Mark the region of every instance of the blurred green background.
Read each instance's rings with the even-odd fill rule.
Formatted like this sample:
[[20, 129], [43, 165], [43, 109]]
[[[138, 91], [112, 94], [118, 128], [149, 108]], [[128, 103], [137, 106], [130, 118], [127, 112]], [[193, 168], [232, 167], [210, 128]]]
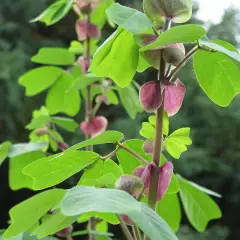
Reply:
[[[187, 87], [187, 92], [182, 109], [177, 115], [171, 118], [171, 130], [189, 126], [192, 130], [191, 136], [193, 140], [193, 144], [180, 160], [174, 161], [175, 171], [192, 180], [223, 195], [223, 199], [216, 199], [223, 212], [223, 218], [210, 224], [206, 233], [197, 233], [190, 227], [184, 215], [181, 229], [178, 234], [180, 240], [209, 240], [240, 239], [240, 126], [240, 97], [236, 97], [228, 108], [221, 108], [213, 104], [199, 87], [193, 72], [191, 62], [181, 71], [180, 78]], [[57, 24], [48, 28], [41, 24], [30, 24], [29, 20], [39, 14], [52, 1], [44, 0], [0, 0], [0, 141], [10, 140], [14, 142], [28, 142], [28, 133], [24, 127], [31, 119], [32, 111], [44, 104], [44, 94], [29, 98], [24, 96], [24, 89], [17, 84], [18, 77], [34, 66], [30, 61], [30, 57], [35, 54], [40, 47], [47, 46], [59, 46], [68, 47], [70, 41], [76, 39], [74, 28], [76, 17], [73, 12]], [[194, 16], [191, 22], [203, 24], [209, 29], [209, 39], [220, 39], [228, 41], [239, 48], [240, 25], [238, 8], [227, 8], [220, 24], [205, 24], [203, 20], [196, 19], [196, 14], [199, 6], [195, 2], [194, 7]], [[109, 128], [118, 130], [123, 132], [127, 139], [140, 137], [138, 133], [141, 127], [141, 122], [147, 119], [147, 114], [139, 114], [136, 120], [130, 120], [124, 109], [120, 106], [102, 107], [100, 111], [110, 120]], [[11, 191], [8, 186], [8, 163], [7, 161], [0, 167], [0, 229], [7, 227], [8, 217], [8, 210], [17, 203], [34, 194], [30, 190]], [[148, 79], [154, 80], [156, 72], [150, 69], [146, 73], [136, 76], [136, 80], [141, 84]], [[80, 142], [84, 137], [79, 131], [74, 135], [65, 133], [65, 138], [70, 144]], [[121, 0], [122, 4], [141, 9], [141, 1], [135, 0]], [[103, 38], [107, 37], [114, 30], [107, 26], [103, 29]], [[79, 122], [83, 120], [83, 115], [81, 112], [76, 118]], [[107, 149], [98, 149], [103, 152]]]

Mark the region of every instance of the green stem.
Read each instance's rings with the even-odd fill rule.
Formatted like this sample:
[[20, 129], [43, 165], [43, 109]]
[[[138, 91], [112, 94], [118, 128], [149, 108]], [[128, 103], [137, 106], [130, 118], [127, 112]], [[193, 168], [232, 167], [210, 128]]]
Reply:
[[141, 233], [139, 229], [135, 224], [132, 228], [133, 230], [135, 240], [141, 240], [142, 238]]
[[147, 161], [142, 157], [135, 152], [130, 149], [122, 144], [120, 143], [118, 143], [119, 148], [120, 148], [126, 151], [134, 156], [144, 163], [146, 165], [150, 163]]
[[[91, 95], [91, 85], [88, 85], [86, 91], [85, 116], [85, 120], [87, 121], [92, 119], [93, 117], [93, 113]], [[90, 47], [91, 47], [90, 41], [90, 37], [87, 37], [86, 42], [86, 58], [88, 63], [90, 63], [91, 57], [91, 51]], [[94, 217], [89, 219], [89, 224], [90, 232], [95, 230], [96, 225]], [[96, 240], [96, 238], [94, 234], [89, 233], [89, 240]], [[92, 147], [91, 145], [86, 147], [86, 150], [91, 151], [93, 151], [93, 145]], [[87, 16], [87, 24], [90, 24], [90, 12]], [[88, 139], [92, 137], [86, 134], [85, 138]]]
[[66, 240], [73, 240], [72, 236], [69, 234], [68, 236], [67, 234]]
[[155, 210], [156, 204], [157, 194], [158, 182], [159, 176], [160, 156], [162, 147], [163, 133], [163, 121], [164, 105], [164, 101], [162, 105], [157, 111], [156, 116], [156, 134], [154, 144], [153, 154], [152, 159], [153, 164], [154, 162], [154, 166], [152, 169], [150, 181], [149, 195], [148, 202], [149, 206], [154, 210]]
[[190, 60], [192, 56], [196, 53], [199, 48], [199, 46], [197, 45], [195, 46], [188, 52], [184, 58], [178, 65], [171, 73], [169, 76], [170, 81], [173, 81], [176, 76], [176, 75], [185, 64], [188, 60]]
[[106, 160], [114, 156], [116, 153], [120, 148], [120, 146], [116, 146], [118, 147], [116, 149], [105, 156], [101, 157], [102, 160]]
[[104, 101], [100, 101], [96, 103], [92, 111], [92, 115], [95, 116], [97, 113], [103, 102]]
[[[163, 100], [161, 107], [157, 110], [156, 115], [156, 130], [152, 160], [154, 166], [152, 169], [150, 180], [149, 192], [148, 201], [148, 205], [155, 211], [157, 199], [158, 182], [160, 171], [160, 159], [162, 146], [163, 138], [163, 125], [164, 105], [164, 91], [162, 96]], [[163, 51], [160, 51], [160, 64], [158, 76], [158, 79], [161, 83], [164, 79], [165, 75], [165, 62], [163, 58]], [[165, 25], [163, 31], [165, 31], [170, 28], [171, 24], [171, 20], [167, 19], [165, 23]], [[146, 240], [150, 239], [145, 234], [144, 239]]]
[[129, 230], [123, 220], [121, 216], [119, 214], [118, 216], [120, 223], [120, 225], [125, 236], [127, 240], [134, 240]]

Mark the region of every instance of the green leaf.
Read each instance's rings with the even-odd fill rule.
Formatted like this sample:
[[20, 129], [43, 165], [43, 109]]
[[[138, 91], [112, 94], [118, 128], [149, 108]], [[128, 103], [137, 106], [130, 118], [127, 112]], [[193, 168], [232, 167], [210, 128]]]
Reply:
[[52, 25], [56, 23], [62, 19], [70, 10], [72, 6], [73, 2], [73, 0], [59, 0], [51, 5], [39, 15], [39, 16], [32, 20], [30, 21], [33, 22], [40, 21], [45, 23], [48, 26]]
[[132, 119], [136, 119], [135, 118], [138, 112], [139, 113], [143, 111], [143, 110], [140, 104], [139, 99], [138, 93], [132, 84], [124, 88], [118, 88], [120, 99], [125, 109], [129, 115]]
[[163, 46], [171, 44], [180, 43], [192, 43], [196, 42], [202, 38], [206, 33], [206, 30], [202, 27], [198, 25], [192, 24], [184, 24], [186, 25], [182, 25], [174, 27], [164, 32], [160, 35], [156, 41], [141, 48], [140, 51], [145, 51], [153, 49], [160, 46]]
[[31, 164], [30, 164], [23, 169], [23, 173], [33, 178], [34, 180], [33, 189], [39, 190], [53, 186], [58, 184], [80, 171], [84, 168], [91, 164], [98, 159], [99, 155], [97, 153], [84, 151], [64, 151], [66, 152], [57, 154], [38, 160]]
[[103, 165], [103, 160], [99, 159], [93, 163], [90, 167], [85, 169], [83, 174], [79, 182], [78, 181], [78, 185], [85, 185], [86, 180], [88, 183], [90, 178], [92, 181], [89, 182], [93, 183], [89, 186], [94, 186], [96, 182], [97, 178], [98, 178], [102, 175]]
[[102, 28], [104, 25], [107, 19], [106, 11], [114, 2], [114, 0], [104, 0], [99, 3], [97, 8], [95, 8], [93, 12], [91, 14], [91, 23], [96, 25], [100, 28]]
[[42, 216], [43, 216], [60, 201], [65, 193], [65, 190], [59, 189], [51, 189], [53, 190], [48, 190], [40, 193], [31, 198], [24, 201], [14, 207], [10, 210], [11, 224], [5, 232], [4, 234], [4, 238], [9, 238], [15, 236], [20, 233], [24, 232], [28, 230], [35, 225]]
[[110, 188], [112, 188], [117, 179], [123, 174], [122, 170], [115, 162], [110, 159], [108, 159], [103, 162], [103, 160], [99, 160], [95, 162], [87, 169], [86, 169], [79, 182], [78, 185], [97, 186], [101, 187], [103, 186], [107, 186]]
[[143, 122], [142, 125], [142, 127], [139, 133], [140, 133], [140, 135], [148, 139], [154, 139], [155, 137], [156, 130], [154, 126], [148, 122]]
[[[163, 239], [166, 240], [172, 240], [177, 239], [176, 237], [170, 228], [161, 217], [156, 214], [153, 210], [146, 205], [137, 201], [131, 196], [127, 193], [123, 191], [116, 190], [110, 189], [100, 189], [88, 187], [78, 186], [79, 187], [72, 188], [64, 197], [61, 203], [61, 210], [65, 216], [71, 216], [76, 214], [80, 214], [91, 211], [104, 212], [110, 212], [114, 213], [127, 215], [139, 226], [142, 231], [148, 235], [150, 239], [155, 240]], [[95, 199], [95, 201], [90, 201], [90, 199]]]
[[95, 82], [99, 81], [103, 79], [102, 77], [96, 77], [92, 74], [85, 74], [87, 75], [83, 75], [77, 78], [72, 84], [69, 89], [69, 91], [74, 90], [84, 89], [88, 86]]
[[[153, 139], [155, 138], [156, 128], [155, 130], [156, 120], [156, 116], [154, 115], [155, 116], [151, 116], [148, 118], [149, 122], [144, 122], [142, 123], [142, 127], [139, 133], [140, 133], [140, 135], [148, 139]], [[169, 120], [167, 115], [165, 111], [164, 113], [163, 124], [163, 134], [167, 136], [169, 132]]]
[[0, 145], [0, 167], [1, 165], [8, 156], [10, 150], [12, 145], [12, 143], [8, 141], [4, 142]]
[[51, 122], [56, 124], [62, 128], [71, 132], [74, 132], [76, 128], [80, 127], [79, 126], [79, 124], [72, 119], [68, 118], [58, 117], [51, 117]]
[[[195, 73], [200, 86], [212, 101], [216, 104], [220, 106], [225, 107], [229, 105], [232, 100], [240, 91], [239, 72], [240, 74], [240, 64], [225, 54], [221, 52], [217, 52], [202, 50], [198, 50], [193, 58], [194, 68]], [[233, 50], [233, 46], [227, 43], [220, 41], [216, 42], [222, 46], [230, 50]]]
[[156, 211], [168, 224], [173, 230], [175, 232], [177, 232], [179, 230], [181, 219], [181, 209], [179, 200], [177, 194], [172, 194], [170, 195], [165, 195], [163, 199], [159, 202], [158, 202]]
[[98, 50], [94, 56], [90, 69], [96, 76], [103, 77], [108, 77], [112, 79], [120, 87], [125, 87], [129, 85], [135, 75], [138, 63], [138, 59], [139, 55], [138, 51], [138, 47], [135, 42], [133, 34], [129, 33], [126, 31], [119, 28], [115, 33], [108, 38]]
[[186, 151], [187, 151], [187, 149], [186, 145], [191, 145], [192, 143], [192, 141], [189, 136], [190, 134], [190, 128], [181, 128], [175, 131], [165, 139], [164, 144], [165, 147], [169, 154], [176, 159], [179, 159], [182, 153]]
[[81, 101], [79, 93], [77, 90], [65, 91], [72, 85], [74, 81], [73, 77], [69, 74], [68, 73], [64, 73], [60, 78], [51, 88], [47, 96], [46, 103], [47, 108], [51, 114], [61, 113], [65, 113], [70, 116], [74, 116], [78, 113], [80, 109]]
[[[155, 130], [156, 122], [156, 117], [155, 115], [148, 117], [149, 122], [144, 122], [142, 123], [142, 127], [139, 133], [140, 133], [140, 135], [148, 139], [153, 139], [155, 138], [156, 128]], [[164, 112], [163, 125], [163, 134], [167, 136], [169, 132], [169, 120], [166, 112]]]
[[117, 105], [119, 104], [119, 101], [117, 96], [115, 92], [111, 90], [108, 90], [104, 95], [106, 96], [108, 100], [108, 104], [112, 104]]
[[[169, 120], [168, 116], [166, 112], [164, 112], [163, 117], [163, 134], [167, 136], [169, 133]], [[152, 115], [154, 116], [150, 116], [148, 119], [150, 123], [154, 126], [156, 126], [156, 115]]]
[[50, 122], [51, 118], [49, 116], [45, 115], [40, 115], [39, 117], [33, 118], [31, 122], [27, 125], [26, 126], [25, 128], [31, 130], [43, 127]]
[[9, 171], [9, 184], [11, 189], [14, 190], [18, 190], [23, 188], [27, 188], [32, 189], [33, 185], [33, 179], [30, 177], [22, 173], [23, 168], [27, 166], [29, 164], [35, 161], [44, 157], [45, 156], [44, 153], [40, 152], [29, 152], [16, 157], [10, 158]]
[[69, 226], [76, 221], [79, 217], [79, 215], [69, 217], [63, 216], [60, 210], [57, 210], [55, 213], [49, 216], [48, 217], [45, 221], [43, 221], [41, 225], [34, 229], [31, 234], [34, 235], [35, 235], [39, 238], [41, 238], [54, 234], [59, 231]]
[[9, 152], [8, 156], [12, 158], [23, 154], [29, 152], [39, 151], [46, 147], [49, 144], [45, 142], [39, 142], [37, 143], [24, 143], [16, 144], [12, 145], [12, 146]]
[[46, 145], [41, 149], [43, 152], [46, 152], [48, 149], [50, 141], [49, 136], [46, 134], [39, 136], [36, 134], [36, 131], [32, 131], [29, 136], [30, 142], [33, 143], [43, 143], [43, 141]]
[[207, 195], [211, 195], [219, 198], [223, 197], [221, 195], [213, 191], [199, 185], [193, 182], [189, 181], [187, 182], [192, 185], [194, 187], [203, 192], [209, 194]]
[[70, 53], [78, 54], [82, 54], [84, 52], [84, 48], [81, 42], [77, 41], [72, 41], [68, 50]]
[[41, 48], [38, 53], [34, 56], [32, 57], [31, 61], [36, 63], [52, 65], [71, 65], [74, 63], [75, 59], [75, 58], [74, 54], [70, 53], [68, 50], [69, 49], [59, 48]]
[[69, 148], [68, 151], [80, 149], [90, 145], [99, 145], [109, 143], [116, 143], [121, 140], [122, 140], [124, 136], [123, 135], [122, 133], [115, 131], [106, 131], [101, 134], [95, 137], [77, 144]]
[[36, 118], [42, 116], [49, 116], [49, 112], [45, 106], [43, 106], [38, 110], [34, 110], [33, 113], [33, 118]]
[[96, 231], [101, 232], [107, 232], [108, 230], [108, 225], [105, 221], [101, 221], [103, 222], [97, 223], [96, 227]]
[[[98, 48], [95, 54], [91, 63], [90, 70], [94, 72], [94, 69], [96, 69], [106, 57], [110, 52], [114, 42], [117, 38], [123, 31], [123, 29], [122, 28], [118, 28], [111, 36], [107, 38], [103, 44]], [[104, 78], [104, 75], [103, 76]]]
[[26, 95], [29, 96], [33, 96], [47, 89], [48, 88], [55, 82], [64, 74], [63, 70], [57, 67], [49, 66], [45, 67], [42, 67], [36, 68], [28, 72], [22, 76], [20, 77], [19, 81], [20, 85], [24, 86], [26, 89]]
[[118, 3], [114, 3], [108, 8], [106, 12], [110, 20], [118, 25], [122, 27], [129, 32], [135, 34], [139, 34], [153, 27], [153, 22], [143, 13], [135, 9], [123, 6]]
[[138, 72], [142, 73], [143, 72], [148, 68], [152, 66], [148, 63], [148, 62], [142, 55], [140, 52], [139, 56], [139, 60], [138, 64], [137, 71]]
[[58, 149], [58, 142], [64, 142], [64, 140], [62, 136], [56, 131], [52, 129], [50, 130], [49, 131], [49, 135], [48, 133], [49, 141], [50, 145], [53, 151], [56, 152]]
[[[123, 170], [124, 174], [132, 174], [132, 172], [139, 166], [144, 164], [137, 158], [128, 152], [122, 149], [121, 149], [116, 153], [119, 163], [120, 163]], [[142, 147], [144, 143], [144, 141], [143, 140], [133, 139], [134, 140], [129, 140], [123, 143], [123, 145], [129, 148], [133, 151], [135, 152], [149, 162], [151, 162], [151, 156], [146, 154], [143, 150]]]
[[237, 61], [240, 62], [240, 55], [234, 46], [227, 42], [221, 40], [217, 40], [213, 41], [213, 42], [209, 40], [207, 41], [204, 39], [199, 41], [200, 46], [203, 46], [216, 51], [223, 53], [228, 56]]
[[104, 175], [103, 175], [97, 179], [96, 178], [96, 182], [95, 186], [97, 187], [101, 187], [99, 188], [103, 187], [114, 188], [114, 185], [117, 179], [117, 177], [112, 173], [108, 173]]
[[117, 179], [123, 174], [123, 172], [120, 166], [113, 161], [114, 160], [108, 159], [104, 161], [103, 171], [103, 175], [106, 174], [112, 173]]
[[[97, 86], [93, 86], [91, 89], [91, 100], [92, 102], [97, 95], [101, 95], [103, 92], [101, 87]], [[81, 89], [81, 94], [85, 101], [87, 98], [87, 93], [86, 89]]]
[[[180, 187], [176, 176], [177, 175], [173, 174], [171, 180], [169, 187], [167, 191], [167, 194], [174, 194], [180, 191]], [[162, 160], [161, 158], [161, 162], [162, 164]], [[162, 154], [161, 157], [163, 156]]]
[[185, 179], [178, 175], [178, 179], [180, 186], [180, 195], [184, 209], [188, 218], [188, 219], [192, 225], [197, 231], [202, 232], [205, 230], [208, 223], [211, 220], [220, 218], [222, 215], [220, 210], [216, 203], [206, 194], [195, 187]]
[[100, 218], [109, 223], [113, 225], [115, 225], [119, 224], [119, 221], [117, 216], [115, 216], [117, 215], [112, 213], [106, 212], [101, 212], [103, 213], [97, 212], [90, 212], [82, 214], [78, 220], [79, 224], [80, 223], [88, 221], [90, 217], [95, 217]]
[[[28, 240], [23, 238], [23, 233], [21, 233], [13, 237], [7, 238], [3, 238], [3, 234], [2, 236], [0, 232], [0, 240]], [[4, 231], [3, 232], [4, 234]]]

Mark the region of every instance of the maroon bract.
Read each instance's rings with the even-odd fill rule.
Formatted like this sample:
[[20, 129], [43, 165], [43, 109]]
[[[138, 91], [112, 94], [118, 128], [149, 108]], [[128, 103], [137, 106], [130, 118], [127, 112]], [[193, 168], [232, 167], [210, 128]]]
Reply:
[[160, 173], [158, 183], [157, 200], [159, 201], [163, 198], [167, 191], [170, 184], [173, 172], [173, 164], [169, 161], [164, 164], [163, 165], [160, 169]]
[[[159, 201], [163, 198], [167, 191], [170, 184], [173, 172], [173, 165], [172, 163], [168, 161], [160, 167], [160, 173], [158, 181], [157, 201]], [[152, 169], [155, 166], [151, 163], [144, 167], [143, 166], [139, 167], [134, 170], [133, 175], [140, 177], [144, 183], [144, 194], [148, 196], [149, 192], [150, 181]]]
[[71, 225], [63, 229], [56, 233], [56, 234], [58, 237], [62, 237], [65, 238], [71, 234], [73, 230], [73, 226]]
[[164, 90], [164, 109], [167, 113], [169, 117], [174, 116], [180, 109], [182, 105], [183, 100], [186, 92], [186, 88], [184, 84], [178, 79], [174, 82], [175, 83], [169, 82], [172, 83], [167, 86], [168, 85], [165, 85]]
[[76, 23], [75, 29], [78, 36], [78, 40], [81, 41], [85, 41], [87, 38], [88, 37], [96, 39], [99, 39], [101, 35], [101, 33], [97, 26], [93, 24], [89, 23], [88, 23], [84, 20], [78, 20]]
[[80, 128], [84, 133], [85, 134], [89, 136], [94, 137], [105, 131], [107, 127], [108, 123], [107, 119], [105, 117], [101, 116], [97, 116], [90, 120], [82, 122], [80, 125]]
[[148, 164], [147, 166], [143, 166], [139, 167], [134, 170], [133, 175], [137, 176], [137, 177], [141, 178], [144, 184], [144, 189], [148, 188], [149, 186], [151, 174], [152, 168], [154, 167], [152, 163]]
[[146, 83], [140, 88], [139, 97], [140, 102], [143, 108], [146, 112], [154, 112], [161, 106], [162, 102], [162, 92], [160, 86], [160, 82], [158, 81], [150, 81]]
[[88, 60], [85, 58], [87, 57], [81, 56], [78, 58], [78, 62], [81, 68], [82, 72], [83, 75], [84, 73], [84, 76], [87, 72], [89, 68], [90, 64]]

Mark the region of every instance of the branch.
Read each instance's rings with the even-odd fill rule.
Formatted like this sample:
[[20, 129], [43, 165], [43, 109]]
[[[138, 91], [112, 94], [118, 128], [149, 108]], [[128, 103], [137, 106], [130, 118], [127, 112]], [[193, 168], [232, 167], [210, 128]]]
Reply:
[[130, 149], [122, 144], [120, 143], [118, 143], [118, 146], [122, 149], [128, 152], [137, 158], [145, 164], [146, 165], [150, 163], [147, 161], [142, 157], [135, 152]]
[[132, 228], [134, 235], [135, 240], [141, 240], [142, 238], [141, 233], [138, 227], [134, 224], [134, 226], [132, 226]]
[[119, 215], [117, 215], [120, 222], [120, 225], [126, 238], [128, 239], [126, 240], [134, 240], [129, 230], [123, 220], [121, 216]]
[[119, 147], [118, 145], [116, 149], [105, 156], [101, 157], [102, 160], [106, 160], [110, 158], [116, 154], [116, 152], [120, 149], [120, 145]]
[[178, 65], [171, 73], [169, 76], [170, 81], [174, 80], [174, 79], [176, 75], [185, 64], [187, 61], [191, 59], [191, 58], [196, 52], [199, 48], [199, 46], [197, 45], [191, 49], [186, 55], [184, 58]]

